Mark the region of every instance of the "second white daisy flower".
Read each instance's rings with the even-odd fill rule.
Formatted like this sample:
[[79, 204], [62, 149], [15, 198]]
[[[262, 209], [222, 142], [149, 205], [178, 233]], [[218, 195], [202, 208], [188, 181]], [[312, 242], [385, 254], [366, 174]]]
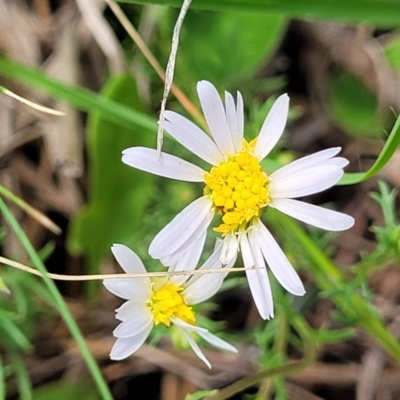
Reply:
[[[220, 349], [236, 353], [237, 351], [232, 345], [212, 334], [206, 329], [196, 325], [196, 315], [192, 306], [208, 299], [216, 293], [221, 286], [226, 273], [209, 273], [201, 275], [176, 275], [163, 278], [129, 278], [107, 279], [103, 281], [104, 285], [110, 292], [123, 299], [127, 300], [116, 312], [116, 318], [123, 322], [112, 332], [117, 339], [110, 353], [110, 358], [114, 360], [121, 360], [132, 354], [142, 346], [155, 325], [161, 324], [167, 327], [174, 325], [178, 327], [197, 356], [211, 369], [211, 364], [207, 359], [192, 335], [197, 335], [212, 345]], [[145, 273], [146, 269], [139, 257], [127, 247], [116, 243], [111, 249], [117, 261], [126, 273]], [[171, 272], [185, 269], [192, 270], [196, 267], [201, 253], [197, 250], [203, 246], [199, 246], [186, 254], [174, 268], [170, 268]], [[220, 267], [219, 259], [222, 245], [218, 244], [213, 253], [200, 269], [212, 270]], [[236, 260], [232, 260], [231, 267]]]

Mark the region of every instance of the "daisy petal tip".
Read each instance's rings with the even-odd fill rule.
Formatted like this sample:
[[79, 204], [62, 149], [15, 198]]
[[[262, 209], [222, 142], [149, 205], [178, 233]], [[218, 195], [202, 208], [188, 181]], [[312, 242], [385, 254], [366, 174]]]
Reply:
[[287, 93], [284, 93], [278, 97], [273, 105], [274, 106], [278, 106], [278, 105], [283, 108], [284, 111], [285, 109], [285, 113], [287, 113], [289, 109], [289, 105], [290, 99]]
[[307, 292], [306, 291], [303, 286], [301, 287], [296, 288], [290, 292], [292, 293], [292, 294], [300, 297], [305, 296], [303, 295]]
[[334, 232], [341, 232], [349, 229], [353, 227], [355, 223], [355, 219], [351, 216], [346, 214], [337, 212], [336, 214], [339, 216], [336, 221], [332, 221], [330, 222], [330, 226], [327, 227], [326, 230]]
[[337, 230], [340, 231], [348, 230], [349, 229], [353, 227], [355, 223], [355, 219], [351, 216], [344, 214], [340, 225]]
[[273, 310], [262, 310], [258, 309], [260, 317], [264, 320], [269, 320], [273, 318], [274, 318], [274, 314]]
[[259, 310], [259, 313], [262, 319], [265, 320], [269, 320], [274, 318], [274, 313], [273, 309], [268, 309], [266, 310]]
[[283, 93], [285, 94], [280, 95], [277, 100], [279, 100], [289, 102], [290, 99], [287, 93]]
[[129, 155], [131, 153], [134, 148], [132, 147], [130, 148], [129, 148], [122, 150], [121, 154], [124, 155], [122, 156]]
[[212, 83], [206, 80], [201, 80], [197, 82], [197, 86], [199, 87], [200, 86], [208, 85], [208, 86], [212, 85], [210, 86], [215, 86]]
[[328, 150], [332, 151], [332, 157], [333, 157], [340, 153], [342, 149], [342, 147], [340, 146], [336, 146], [328, 149], [325, 150], [330, 151]]
[[116, 251], [118, 251], [122, 248], [126, 246], [123, 245], [118, 243], [113, 243], [111, 247], [111, 251], [114, 253]]
[[211, 89], [215, 89], [214, 85], [208, 81], [206, 80], [202, 80], [197, 82], [197, 92], [198, 92]]
[[128, 357], [121, 356], [121, 354], [118, 354], [120, 353], [113, 350], [115, 349], [112, 349], [109, 355], [110, 359], [114, 361], [120, 361]]

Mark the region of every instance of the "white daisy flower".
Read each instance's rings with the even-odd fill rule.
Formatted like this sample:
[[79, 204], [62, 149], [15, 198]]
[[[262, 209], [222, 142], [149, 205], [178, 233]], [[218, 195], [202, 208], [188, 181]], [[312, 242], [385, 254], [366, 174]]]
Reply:
[[[116, 318], [123, 322], [112, 332], [117, 339], [110, 353], [110, 358], [114, 360], [121, 360], [131, 355], [142, 346], [154, 326], [161, 324], [169, 327], [173, 324], [180, 330], [197, 356], [211, 369], [211, 365], [195, 340], [193, 334], [198, 335], [213, 346], [228, 351], [236, 353], [238, 351], [232, 345], [212, 334], [206, 329], [196, 325], [196, 314], [191, 306], [199, 303], [208, 299], [217, 292], [222, 283], [226, 273], [208, 273], [200, 275], [177, 275], [164, 278], [129, 278], [107, 279], [103, 281], [104, 285], [110, 292], [119, 297], [128, 300], [116, 312]], [[146, 269], [139, 257], [127, 247], [116, 243], [111, 249], [117, 261], [126, 273], [145, 273]], [[197, 248], [202, 248], [201, 244], [184, 256], [181, 264], [187, 263], [186, 268], [181, 265], [174, 268], [174, 270], [184, 269], [193, 270], [197, 263], [201, 252]], [[200, 269], [220, 269], [220, 254], [223, 243], [219, 243], [208, 260], [204, 263]], [[231, 267], [235, 260], [230, 263]]]
[[286, 124], [289, 108], [289, 99], [286, 93], [277, 99], [266, 118], [256, 139], [248, 142], [243, 138], [244, 124], [242, 95], [238, 92], [236, 102], [230, 93], [225, 92], [225, 105], [221, 100], [216, 88], [208, 81], [200, 81], [197, 86], [198, 95], [211, 137], [186, 118], [172, 111], [165, 111], [162, 127], [180, 143], [211, 166], [208, 171], [177, 157], [166, 153], [158, 154], [156, 150], [142, 147], [129, 148], [123, 151], [122, 161], [132, 167], [158, 175], [184, 181], [204, 183], [204, 195], [190, 204], [156, 235], [149, 248], [149, 254], [167, 265], [173, 265], [198, 239], [207, 230], [215, 215], [221, 216], [221, 222], [214, 230], [221, 233], [224, 243], [220, 261], [224, 265], [241, 250], [245, 267], [257, 267], [247, 271], [248, 282], [256, 305], [263, 319], [273, 318], [273, 305], [270, 285], [266, 269], [266, 264], [283, 287], [294, 295], [303, 295], [305, 291], [302, 282], [275, 240], [260, 219], [263, 212], [272, 207], [292, 217], [325, 230], [338, 231], [350, 228], [354, 223], [354, 219], [348, 215], [293, 199], [320, 192], [335, 185], [343, 175], [343, 168], [349, 163], [346, 159], [335, 156], [341, 151], [340, 147], [327, 149], [297, 160], [271, 173], [262, 169], [261, 162], [272, 150], [282, 135]]

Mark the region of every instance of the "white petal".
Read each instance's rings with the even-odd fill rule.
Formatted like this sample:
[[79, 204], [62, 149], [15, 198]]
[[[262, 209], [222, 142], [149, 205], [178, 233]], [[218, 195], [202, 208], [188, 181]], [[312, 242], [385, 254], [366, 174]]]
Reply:
[[209, 136], [193, 123], [184, 117], [172, 111], [165, 111], [164, 116], [165, 120], [161, 122], [161, 126], [173, 137], [186, 148], [205, 161], [213, 165], [218, 165], [223, 161], [224, 157], [214, 142]]
[[210, 363], [203, 353], [198, 345], [188, 332], [184, 329], [182, 329], [182, 332], [194, 352], [198, 357], [200, 360], [204, 362], [209, 369], [211, 369], [211, 365]]
[[133, 299], [128, 301], [122, 304], [119, 308], [115, 310], [116, 314], [116, 319], [121, 320], [119, 321], [124, 321], [131, 318], [141, 312], [148, 302], [149, 298], [145, 301], [139, 301], [138, 302], [136, 298]]
[[344, 174], [343, 170], [334, 166], [318, 166], [278, 179], [277, 180], [273, 173], [270, 177], [270, 183], [269, 190], [271, 199], [280, 198], [294, 198], [308, 195], [320, 192], [329, 188], [336, 184]]
[[117, 339], [111, 351], [110, 356], [111, 360], [121, 360], [128, 357], [140, 348], [143, 344], [147, 338], [153, 326], [152, 322], [148, 327], [135, 336], [121, 339]]
[[271, 290], [265, 264], [259, 249], [258, 243], [254, 243], [251, 247], [245, 232], [240, 235], [240, 244], [244, 265], [247, 268], [255, 268], [253, 269], [246, 269], [246, 274], [249, 286], [256, 306], [260, 314], [263, 319], [268, 319], [273, 316], [273, 302]]
[[[185, 254], [181, 257], [176, 265], [169, 268], [169, 272], [187, 271], [191, 271], [195, 269], [198, 263], [204, 247], [206, 236], [206, 230], [202, 235], [188, 250]], [[190, 278], [190, 275], [175, 275], [170, 278], [170, 282], [176, 285], [180, 286]]]
[[269, 267], [278, 281], [286, 290], [295, 295], [301, 296], [304, 295], [305, 291], [304, 287], [299, 277], [287, 258], [273, 237], [264, 225], [259, 221], [253, 225], [254, 237], [258, 242], [258, 244]]
[[164, 266], [172, 266], [176, 265], [183, 256], [189, 251], [193, 251], [192, 247], [197, 245], [195, 243], [202, 243], [200, 240], [202, 236], [207, 234], [207, 229], [211, 222], [214, 214], [211, 214], [205, 218], [187, 239], [182, 245], [182, 246], [173, 253], [159, 259]]
[[103, 284], [110, 292], [119, 297], [125, 299], [129, 300], [134, 299], [138, 302], [146, 302], [150, 299], [151, 292], [150, 288], [148, 284], [148, 278], [129, 278], [121, 279], [104, 279]]
[[[217, 272], [219, 273], [210, 273], [212, 272], [202, 275], [195, 275], [186, 283], [186, 287], [182, 294], [187, 304], [191, 305], [193, 304], [197, 304], [210, 298], [219, 290], [227, 273]], [[220, 261], [220, 255], [222, 244], [220, 244], [213, 253], [201, 267], [199, 270], [206, 270], [221, 269], [222, 265]], [[231, 268], [235, 260], [234, 258], [227, 267]]]
[[232, 139], [229, 127], [227, 121], [224, 107], [220, 97], [215, 87], [209, 81], [200, 81], [197, 85], [197, 90], [203, 112], [212, 135], [216, 143], [223, 155], [230, 156], [235, 153]]
[[208, 332], [199, 332], [199, 335], [206, 341], [215, 347], [219, 348], [223, 350], [235, 353], [239, 352], [238, 351], [234, 346], [213, 334], [207, 331]]
[[[111, 248], [112, 253], [123, 270], [127, 273], [147, 273], [146, 269], [143, 263], [136, 253], [126, 246], [121, 244], [114, 244]], [[148, 283], [150, 278], [147, 278]], [[143, 280], [144, 282], [147, 280]]]
[[284, 213], [290, 216], [313, 226], [330, 231], [342, 231], [348, 229], [354, 225], [354, 218], [346, 214], [338, 212], [317, 206], [299, 201], [290, 199], [275, 199], [270, 204], [270, 206], [275, 208]]
[[261, 249], [259, 245], [255, 234], [250, 230], [248, 238], [251, 250], [253, 255], [256, 268], [254, 272], [250, 270], [247, 276], [249, 281], [254, 279], [256, 280], [255, 287], [259, 284], [259, 291], [262, 291], [264, 298], [263, 304], [255, 302], [262, 318], [267, 319], [274, 317], [274, 308], [272, 292], [267, 270], [264, 258]]
[[130, 166], [146, 172], [172, 179], [193, 182], [200, 182], [204, 181], [204, 177], [205, 171], [199, 167], [184, 160], [178, 157], [165, 153], [158, 154], [157, 150], [149, 148], [139, 147], [134, 147], [123, 150], [122, 162]]
[[283, 94], [275, 101], [264, 122], [258, 137], [254, 151], [254, 155], [260, 160], [264, 159], [274, 147], [282, 135], [286, 124], [289, 108], [289, 98], [287, 94]]
[[270, 176], [277, 180], [282, 179], [297, 173], [323, 163], [329, 159], [330, 159], [340, 152], [341, 148], [340, 147], [336, 147], [323, 150], [301, 158], [294, 161], [280, 168]]
[[206, 332], [207, 330], [207, 329], [199, 327], [198, 326], [189, 324], [182, 320], [178, 318], [171, 318], [171, 322], [177, 326], [185, 330], [193, 331], [198, 333], [201, 332]]
[[148, 307], [144, 306], [143, 305], [142, 309], [137, 311], [136, 315], [131, 316], [131, 318], [124, 321], [120, 324], [117, 327], [113, 332], [113, 335], [118, 338], [126, 338], [135, 336], [139, 334], [149, 326], [149, 324], [153, 324], [153, 316], [151, 312]]
[[346, 159], [342, 157], [334, 157], [334, 158], [324, 161], [326, 162], [320, 163], [324, 165], [335, 166], [339, 168], [345, 168], [349, 163], [350, 162]]
[[235, 150], [239, 152], [242, 147], [242, 141], [244, 134], [244, 107], [243, 98], [240, 92], [238, 90], [237, 95], [237, 102], [236, 107], [237, 113], [238, 129], [237, 136], [234, 136], [233, 139]]
[[[229, 92], [225, 92], [225, 102], [226, 116], [227, 120], [230, 130], [234, 147], [235, 153], [239, 152], [242, 148], [243, 130], [243, 99], [238, 91], [238, 104], [240, 95], [241, 103], [236, 108], [233, 96]], [[241, 109], [241, 114], [239, 117], [238, 111], [239, 113]]]
[[239, 247], [237, 236], [234, 234], [229, 233], [224, 237], [223, 242], [223, 247], [220, 256], [220, 260], [223, 265], [226, 265], [230, 263], [232, 259], [236, 259]]
[[[205, 269], [225, 267], [228, 268], [232, 268], [237, 258], [237, 252], [228, 260], [226, 264], [222, 264], [220, 260], [221, 260], [221, 255], [219, 254], [223, 251], [224, 241], [217, 238], [216, 242], [212, 256], [200, 267], [200, 270]], [[216, 261], [216, 258], [219, 258], [219, 262]], [[193, 277], [192, 279], [198, 279], [197, 277]]]
[[[191, 203], [184, 209], [169, 223], [156, 235], [149, 247], [149, 252], [150, 256], [156, 259], [160, 259], [172, 254], [182, 246], [192, 235], [201, 224], [205, 221], [209, 222], [204, 230], [206, 230], [212, 219], [213, 214], [211, 211], [213, 204], [209, 196], [203, 196]], [[198, 239], [201, 236], [202, 232], [198, 235]]]

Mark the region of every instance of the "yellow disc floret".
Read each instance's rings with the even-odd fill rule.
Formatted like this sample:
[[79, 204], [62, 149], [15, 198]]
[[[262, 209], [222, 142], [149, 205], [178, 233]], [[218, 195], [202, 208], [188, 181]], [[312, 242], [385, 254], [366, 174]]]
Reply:
[[149, 306], [154, 317], [154, 321], [156, 325], [161, 323], [168, 327], [170, 326], [172, 318], [178, 318], [190, 324], [195, 325], [195, 315], [191, 307], [186, 304], [181, 294], [183, 287], [168, 283], [153, 292]]
[[252, 150], [254, 149], [255, 141], [248, 143], [243, 140], [243, 150], [217, 166], [213, 167], [210, 172], [205, 173], [205, 180], [206, 186], [203, 193], [211, 195], [214, 206], [219, 214], [222, 215], [222, 223], [213, 230], [224, 234], [236, 232], [240, 228], [245, 228], [252, 219], [260, 215], [260, 210], [268, 205], [270, 201], [268, 189], [269, 180], [267, 175], [262, 171], [260, 163], [254, 156]]

